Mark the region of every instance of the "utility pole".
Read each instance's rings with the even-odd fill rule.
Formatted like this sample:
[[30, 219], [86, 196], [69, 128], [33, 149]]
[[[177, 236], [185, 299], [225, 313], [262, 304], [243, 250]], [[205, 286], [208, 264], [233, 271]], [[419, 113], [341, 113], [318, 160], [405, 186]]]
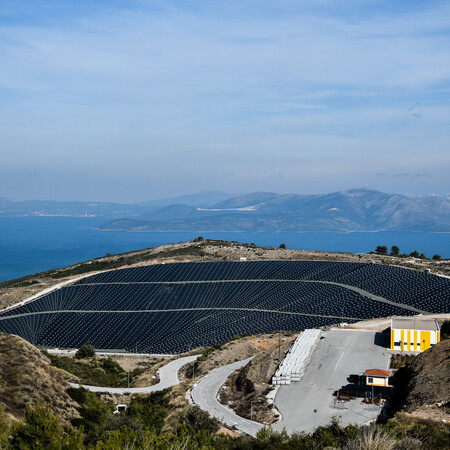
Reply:
[[372, 409], [371, 407], [372, 415], [372, 419], [373, 421], [373, 417], [374, 403], [374, 385], [372, 384]]

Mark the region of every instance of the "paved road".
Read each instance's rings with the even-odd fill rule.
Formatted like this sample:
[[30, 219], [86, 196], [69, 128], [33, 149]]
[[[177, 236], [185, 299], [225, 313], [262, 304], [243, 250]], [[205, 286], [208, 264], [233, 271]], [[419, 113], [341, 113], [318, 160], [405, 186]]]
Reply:
[[71, 386], [76, 388], [83, 387], [93, 392], [106, 392], [114, 394], [138, 394], [149, 393], [163, 390], [172, 386], [177, 385], [180, 381], [178, 377], [178, 373], [181, 367], [190, 362], [195, 361], [198, 357], [198, 355], [189, 356], [180, 358], [163, 366], [159, 370], [160, 381], [158, 384], [151, 386], [135, 388], [117, 388], [93, 386], [70, 383]]
[[229, 375], [247, 364], [253, 358], [249, 358], [238, 362], [212, 370], [209, 374], [196, 383], [191, 393], [192, 398], [196, 405], [229, 426], [234, 426], [240, 430], [252, 436], [256, 436], [256, 433], [264, 426], [260, 424], [243, 418], [234, 413], [231, 409], [221, 404], [217, 399], [218, 391], [225, 382]]
[[[333, 416], [339, 416], [343, 426], [351, 423], [360, 424], [368, 422], [379, 413], [378, 408], [362, 404], [359, 399], [343, 404], [339, 404], [343, 407], [335, 410], [333, 392], [347, 383], [346, 378], [352, 373], [358, 373], [370, 368], [388, 369], [389, 355], [385, 348], [374, 344], [376, 332], [359, 330], [331, 330], [325, 333], [325, 338], [320, 340], [300, 382], [295, 382], [285, 386], [280, 386], [275, 399], [275, 405], [282, 415], [282, 420], [272, 426], [277, 432], [285, 429], [290, 434], [303, 431], [312, 432], [317, 426], [329, 424]], [[217, 395], [220, 388], [231, 373], [247, 364], [251, 358], [216, 369], [201, 380], [192, 391], [193, 400], [198, 406], [223, 422], [253, 436], [264, 426], [241, 417], [217, 401]]]
[[[167, 285], [190, 284], [206, 284], [256, 282], [277, 282], [290, 283], [294, 282], [307, 283], [312, 283], [338, 286], [355, 292], [371, 300], [391, 305], [413, 312], [423, 314], [430, 314], [428, 311], [421, 310], [409, 305], [394, 302], [357, 287], [341, 283], [328, 281], [306, 280], [266, 279], [246, 279], [242, 280], [225, 280], [193, 281], [135, 282], [86, 283], [80, 286], [119, 285], [136, 285], [140, 284], [147, 285]], [[165, 312], [170, 311], [174, 312], [181, 311], [204, 310], [236, 310], [266, 312], [296, 315], [331, 318], [337, 318], [349, 320], [365, 320], [361, 318], [311, 314], [297, 313], [273, 310], [259, 309], [219, 308], [184, 308], [180, 309], [156, 310], [129, 310], [125, 311], [109, 310], [60, 310], [32, 312], [0, 317], [0, 320], [6, 320], [18, 317], [43, 314], [66, 313], [126, 313]], [[0, 313], [16, 308], [24, 304], [37, 299], [50, 292], [85, 277], [76, 278], [52, 287], [26, 300], [1, 311]]]
[[196, 311], [234, 311], [257, 312], [271, 313], [294, 316], [300, 316], [317, 317], [330, 318], [342, 320], [342, 319], [358, 321], [366, 320], [368, 319], [361, 318], [338, 315], [326, 315], [284, 311], [256, 308], [245, 308], [205, 307], [200, 307], [198, 308], [180, 308], [162, 309], [140, 310], [61, 310], [39, 311], [23, 313], [0, 317], [0, 321], [23, 317], [50, 314], [84, 314], [91, 313], [114, 314], [145, 313], [160, 313], [173, 312]]
[[213, 280], [183, 281], [164, 281], [142, 282], [113, 282], [103, 283], [99, 282], [95, 283], [83, 283], [82, 286], [116, 285], [173, 285], [196, 284], [208, 284], [229, 283], [258, 282], [256, 283], [267, 282], [273, 282], [290, 283], [294, 282], [307, 283], [314, 283], [338, 286], [355, 292], [374, 301], [380, 302], [395, 306], [414, 312], [424, 314], [430, 314], [430, 313], [405, 304], [394, 302], [360, 288], [354, 286], [336, 282], [328, 281], [294, 279], [233, 279], [231, 280], [228, 279], [224, 280]]
[[[69, 285], [89, 276], [95, 273], [86, 274], [54, 285], [39, 292], [28, 298], [6, 308], [0, 310], [0, 313], [8, 311], [19, 307], [25, 304], [35, 300], [48, 294], [65, 286]], [[97, 273], [99, 272], [94, 272]]]
[[[174, 354], [168, 354], [146, 353], [133, 353], [125, 351], [115, 351], [99, 350], [95, 349], [95, 354], [101, 356], [108, 356], [131, 357], [142, 358], [142, 357], [165, 358], [169, 358], [177, 355]], [[58, 354], [65, 355], [74, 355], [79, 349], [66, 349], [50, 348], [46, 348], [47, 352], [51, 354], [60, 355]]]

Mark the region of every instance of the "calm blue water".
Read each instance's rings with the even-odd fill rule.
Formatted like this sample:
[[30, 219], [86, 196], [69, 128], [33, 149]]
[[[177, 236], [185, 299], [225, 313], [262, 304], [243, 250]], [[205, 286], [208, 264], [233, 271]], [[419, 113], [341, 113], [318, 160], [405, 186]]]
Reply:
[[[110, 253], [112, 254], [189, 240], [197, 237], [200, 233], [147, 233], [101, 232], [94, 228], [106, 221], [100, 218], [30, 217], [22, 218], [0, 218], [0, 281], [18, 277], [68, 265]], [[357, 252], [368, 252], [374, 250], [377, 245], [398, 245], [401, 252], [410, 252], [416, 249], [430, 257], [436, 253], [446, 258], [450, 258], [450, 234], [430, 233], [376, 232], [378, 233], [350, 233], [346, 234], [332, 233], [201, 233], [205, 238], [231, 240], [278, 247], [283, 241], [288, 248], [330, 251]]]

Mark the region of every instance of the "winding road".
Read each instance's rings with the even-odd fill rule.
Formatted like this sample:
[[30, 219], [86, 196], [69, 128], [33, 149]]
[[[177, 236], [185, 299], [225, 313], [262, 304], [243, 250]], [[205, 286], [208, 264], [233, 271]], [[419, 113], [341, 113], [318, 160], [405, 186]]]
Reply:
[[113, 394], [144, 394], [163, 390], [178, 384], [180, 381], [178, 377], [178, 373], [182, 366], [194, 361], [198, 358], [198, 354], [177, 359], [163, 366], [159, 370], [160, 382], [155, 385], [145, 387], [131, 388], [118, 388], [94, 386], [71, 383], [69, 384], [73, 387], [78, 388], [82, 387], [92, 392], [107, 392]]
[[[218, 307], [201, 307], [199, 308], [183, 308], [161, 309], [129, 310], [62, 310], [38, 311], [8, 315], [0, 317], [0, 321], [4, 320], [8, 320], [20, 317], [50, 314], [61, 314], [65, 313], [76, 314], [96, 313], [109, 314], [148, 313], [182, 312], [185, 311], [241, 311], [252, 312], [275, 313], [284, 315], [317, 317], [338, 319], [343, 320], [365, 320], [364, 318], [344, 316], [342, 315], [326, 315], [267, 309], [253, 308], [238, 308], [234, 307], [230, 308]], [[352, 286], [336, 282], [309, 280], [262, 279], [253, 279], [249, 280], [222, 280], [200, 281], [145, 282], [123, 282], [101, 283], [85, 283], [81, 285], [86, 286], [113, 285], [132, 285], [136, 284], [147, 285], [153, 285], [202, 284], [209, 283], [213, 284], [220, 283], [261, 282], [284, 282], [291, 283], [295, 282], [306, 283], [312, 283], [338, 286], [355, 292], [371, 300], [391, 305], [416, 313], [426, 315], [431, 313], [405, 304], [394, 302], [379, 296], [373, 294], [368, 291]]]
[[213, 370], [198, 382], [194, 386], [191, 392], [191, 396], [195, 404], [203, 410], [208, 412], [211, 416], [215, 417], [229, 426], [234, 427], [252, 436], [256, 436], [256, 433], [264, 427], [259, 423], [248, 420], [239, 416], [226, 406], [220, 403], [217, 399], [219, 390], [229, 376], [235, 371], [245, 366], [252, 358], [252, 357]]

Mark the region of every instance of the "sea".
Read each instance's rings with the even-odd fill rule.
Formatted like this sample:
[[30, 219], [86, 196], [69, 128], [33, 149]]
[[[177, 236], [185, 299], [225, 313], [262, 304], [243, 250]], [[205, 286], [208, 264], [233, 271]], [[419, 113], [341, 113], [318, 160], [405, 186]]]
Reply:
[[203, 233], [195, 232], [122, 232], [100, 231], [95, 228], [105, 222], [105, 218], [79, 217], [2, 217], [0, 221], [0, 281], [11, 279], [69, 265], [105, 255], [126, 252], [171, 243], [175, 243], [192, 240], [201, 234], [204, 238], [230, 240], [266, 246], [278, 247], [283, 242], [287, 248], [339, 252], [367, 252], [374, 251], [377, 245], [385, 245], [389, 248], [393, 245], [399, 246], [402, 253], [409, 253], [414, 250], [425, 253], [428, 257], [439, 254], [444, 258], [450, 258], [450, 233], [396, 232], [354, 232], [348, 233], [316, 232], [294, 233], [207, 232]]

